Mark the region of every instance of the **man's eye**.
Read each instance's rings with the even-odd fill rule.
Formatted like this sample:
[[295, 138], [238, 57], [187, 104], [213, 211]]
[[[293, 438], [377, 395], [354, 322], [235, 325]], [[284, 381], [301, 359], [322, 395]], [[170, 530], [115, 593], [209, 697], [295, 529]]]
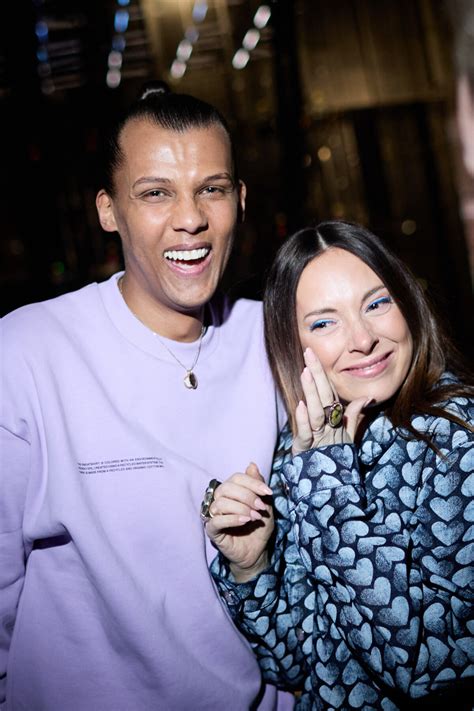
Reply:
[[208, 186], [202, 190], [204, 191], [202, 192], [209, 194], [223, 193], [224, 189], [220, 187], [216, 186]]
[[216, 196], [218, 197], [226, 195], [232, 195], [234, 190], [233, 184], [225, 184], [219, 185], [209, 185], [202, 188], [201, 193], [202, 195]]

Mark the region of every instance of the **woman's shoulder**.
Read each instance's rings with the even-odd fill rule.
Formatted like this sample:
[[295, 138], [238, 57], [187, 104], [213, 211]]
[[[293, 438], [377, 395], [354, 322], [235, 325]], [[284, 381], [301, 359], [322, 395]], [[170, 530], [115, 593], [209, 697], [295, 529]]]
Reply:
[[[444, 373], [437, 384], [440, 394], [438, 402], [426, 412], [414, 412], [410, 420], [411, 430], [402, 426], [394, 426], [389, 416], [381, 413], [372, 421], [365, 433], [360, 448], [359, 454], [366, 465], [372, 465], [382, 457], [387, 458], [397, 451], [400, 462], [409, 454], [411, 461], [415, 454], [417, 458], [423, 458], [428, 455], [436, 456], [437, 450], [446, 453], [454, 449], [474, 447], [474, 398], [469, 395], [468, 388], [464, 393], [458, 378], [451, 373]], [[420, 438], [415, 437], [413, 430], [421, 434]]]
[[[438, 387], [440, 394], [439, 400], [429, 413], [414, 414], [411, 421], [413, 428], [421, 433], [429, 436], [434, 446], [446, 450], [474, 444], [474, 398], [466, 387], [464, 393], [459, 379], [451, 373], [445, 373], [440, 379]], [[452, 394], [449, 394], [449, 389], [452, 389]]]
[[[462, 383], [457, 376], [450, 372], [445, 372], [441, 377], [438, 384], [438, 389], [440, 393], [440, 399], [436, 406], [437, 409], [441, 411], [438, 418], [431, 416], [431, 420], [440, 419], [445, 419], [452, 422], [454, 427], [461, 425], [451, 421], [448, 415], [453, 415], [463, 422], [473, 427], [474, 423], [474, 394], [473, 390], [467, 387], [463, 388]], [[442, 417], [442, 411], [446, 411], [446, 416]], [[452, 390], [451, 395], [448, 390]]]

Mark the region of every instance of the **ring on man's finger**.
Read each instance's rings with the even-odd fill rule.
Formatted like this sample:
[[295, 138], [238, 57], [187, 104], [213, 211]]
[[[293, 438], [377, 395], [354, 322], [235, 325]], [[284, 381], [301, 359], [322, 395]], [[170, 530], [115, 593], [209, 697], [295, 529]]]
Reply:
[[330, 427], [335, 428], [339, 427], [342, 423], [343, 419], [344, 409], [343, 405], [339, 401], [334, 401], [332, 404], [323, 408], [325, 416], [325, 421]]
[[200, 517], [203, 522], [206, 522], [211, 519], [213, 515], [210, 511], [210, 507], [214, 501], [215, 491], [221, 482], [216, 479], [212, 479], [209, 483], [204, 493], [204, 497], [201, 503], [200, 512]]

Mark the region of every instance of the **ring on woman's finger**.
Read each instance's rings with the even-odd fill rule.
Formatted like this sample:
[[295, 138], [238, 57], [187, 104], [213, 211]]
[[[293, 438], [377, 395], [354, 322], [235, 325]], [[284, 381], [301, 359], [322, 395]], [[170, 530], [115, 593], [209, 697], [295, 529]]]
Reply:
[[214, 501], [215, 491], [221, 482], [216, 479], [212, 479], [209, 483], [204, 493], [204, 497], [201, 503], [200, 512], [200, 517], [203, 522], [206, 522], [211, 519], [213, 515], [210, 511], [210, 507]]
[[342, 404], [335, 400], [332, 404], [323, 408], [325, 416], [325, 421], [330, 427], [335, 428], [339, 427], [342, 423], [343, 419], [344, 408]]

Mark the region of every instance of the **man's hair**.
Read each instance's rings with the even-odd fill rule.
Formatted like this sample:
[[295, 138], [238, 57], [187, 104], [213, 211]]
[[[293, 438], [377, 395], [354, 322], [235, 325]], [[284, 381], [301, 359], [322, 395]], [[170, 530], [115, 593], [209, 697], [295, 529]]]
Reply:
[[189, 95], [172, 93], [164, 81], [153, 81], [145, 84], [137, 100], [119, 117], [110, 130], [103, 146], [102, 161], [103, 186], [109, 195], [114, 195], [115, 189], [114, 179], [115, 173], [122, 163], [124, 158], [123, 152], [120, 144], [120, 139], [125, 126], [134, 121], [145, 121], [165, 129], [181, 133], [191, 129], [200, 128], [204, 129], [214, 126], [220, 126], [229, 140], [234, 178], [236, 179], [236, 167], [233, 143], [227, 123], [218, 109], [208, 103]]
[[285, 401], [293, 432], [295, 428], [294, 412], [299, 401], [303, 396], [300, 378], [304, 363], [296, 319], [296, 291], [303, 270], [310, 262], [328, 249], [335, 248], [345, 250], [362, 260], [381, 280], [398, 306], [406, 322], [413, 341], [412, 361], [407, 377], [391, 402], [383, 405], [394, 426], [406, 428], [415, 438], [427, 439], [410, 425], [414, 412], [447, 417], [465, 426], [462, 422], [436, 405], [453, 396], [473, 393], [472, 388], [461, 383], [439, 387], [440, 376], [449, 368], [470, 382], [457, 352], [443, 331], [420, 284], [402, 261], [376, 236], [360, 225], [334, 220], [301, 230], [289, 238], [281, 247], [270, 270], [264, 300], [265, 339], [270, 365], [275, 379]]

